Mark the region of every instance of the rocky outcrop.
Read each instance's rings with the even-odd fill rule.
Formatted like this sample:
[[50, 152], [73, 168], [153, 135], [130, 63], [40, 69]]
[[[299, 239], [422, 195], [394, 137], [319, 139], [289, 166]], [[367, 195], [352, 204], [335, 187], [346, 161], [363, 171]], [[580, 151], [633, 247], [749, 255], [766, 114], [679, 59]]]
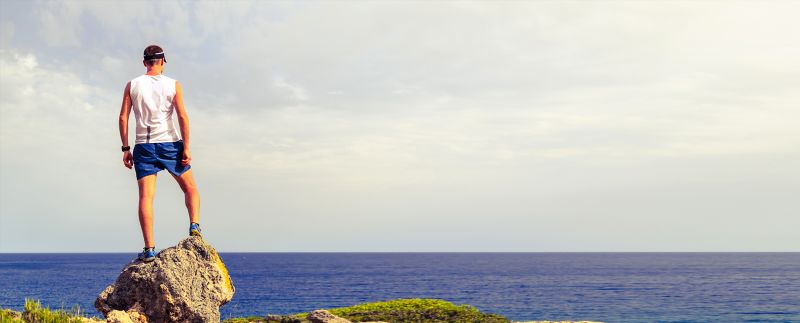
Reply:
[[351, 323], [351, 321], [334, 315], [326, 310], [319, 309], [311, 312], [307, 315], [307, 320], [313, 323]]
[[165, 249], [158, 253], [155, 260], [148, 263], [136, 260], [126, 265], [116, 281], [101, 292], [95, 302], [95, 306], [108, 320], [112, 311], [121, 311], [122, 313], [114, 312], [113, 317], [119, 322], [126, 322], [124, 316], [132, 322], [219, 322], [220, 316], [219, 307], [229, 302], [232, 298], [235, 289], [225, 266], [215, 249], [206, 243], [199, 237], [187, 237], [176, 246]]

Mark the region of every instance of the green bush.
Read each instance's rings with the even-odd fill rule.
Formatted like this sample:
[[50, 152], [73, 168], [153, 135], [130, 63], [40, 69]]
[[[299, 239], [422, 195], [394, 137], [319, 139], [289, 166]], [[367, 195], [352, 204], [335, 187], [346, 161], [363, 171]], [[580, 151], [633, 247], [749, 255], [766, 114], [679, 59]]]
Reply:
[[504, 317], [499, 315], [483, 313], [469, 305], [457, 305], [443, 300], [433, 299], [397, 299], [391, 301], [367, 303], [341, 308], [335, 308], [328, 310], [333, 314], [354, 321], [376, 321], [399, 322], [510, 322]]
[[50, 310], [49, 307], [42, 307], [40, 301], [25, 298], [24, 312], [22, 314], [22, 320], [29, 323], [79, 323], [83, 322], [83, 317], [79, 306], [74, 306], [68, 311], [64, 310], [63, 308], [59, 310]]
[[[457, 305], [443, 300], [433, 299], [397, 299], [391, 301], [367, 303], [360, 304], [348, 307], [327, 309], [331, 313], [355, 322], [372, 321], [401, 322], [485, 322], [490, 323], [501, 322], [506, 323], [510, 321], [501, 315], [482, 313], [470, 305]], [[309, 322], [305, 319], [309, 313], [300, 313], [292, 315], [286, 315], [269, 322]], [[247, 323], [268, 322], [264, 317], [249, 317], [247, 318], [235, 318], [227, 319], [222, 323]]]

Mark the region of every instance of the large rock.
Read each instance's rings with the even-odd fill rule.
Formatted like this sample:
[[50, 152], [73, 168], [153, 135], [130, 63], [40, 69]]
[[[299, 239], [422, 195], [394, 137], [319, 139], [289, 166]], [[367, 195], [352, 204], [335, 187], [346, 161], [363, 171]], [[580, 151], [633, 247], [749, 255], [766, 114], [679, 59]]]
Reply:
[[146, 317], [141, 319], [152, 323], [169, 322], [220, 322], [219, 307], [231, 301], [235, 289], [225, 266], [215, 249], [206, 243], [199, 237], [189, 237], [179, 242], [177, 246], [165, 249], [158, 253], [154, 261], [147, 263], [135, 260], [127, 265], [114, 283], [107, 287], [98, 297], [94, 306], [108, 318], [109, 313], [115, 310], [131, 313], [140, 313]]

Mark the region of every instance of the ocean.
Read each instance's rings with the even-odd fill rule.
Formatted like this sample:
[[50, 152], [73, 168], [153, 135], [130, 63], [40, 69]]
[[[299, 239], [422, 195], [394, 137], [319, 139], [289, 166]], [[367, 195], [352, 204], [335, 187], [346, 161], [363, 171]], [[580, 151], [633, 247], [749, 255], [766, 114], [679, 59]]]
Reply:
[[[800, 322], [800, 253], [221, 253], [237, 289], [232, 301], [221, 308], [223, 318], [293, 313], [400, 298], [437, 298], [460, 304], [469, 304], [485, 312], [500, 314], [514, 320], [588, 320], [608, 322]], [[118, 275], [125, 264], [134, 258], [136, 254], [0, 254], [0, 307], [21, 310], [26, 297], [38, 299], [45, 305], [56, 308], [78, 305], [89, 315], [98, 315], [93, 306], [94, 298]]]

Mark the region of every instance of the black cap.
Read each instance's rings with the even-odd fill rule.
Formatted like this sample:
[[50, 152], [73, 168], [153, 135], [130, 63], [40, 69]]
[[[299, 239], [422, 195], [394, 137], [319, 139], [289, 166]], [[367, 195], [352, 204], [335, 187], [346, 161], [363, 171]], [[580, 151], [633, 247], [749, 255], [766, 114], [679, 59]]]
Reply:
[[165, 64], [167, 62], [165, 58], [164, 52], [163, 51], [150, 55], [144, 55], [144, 59], [146, 60], [157, 59], [164, 59]]

